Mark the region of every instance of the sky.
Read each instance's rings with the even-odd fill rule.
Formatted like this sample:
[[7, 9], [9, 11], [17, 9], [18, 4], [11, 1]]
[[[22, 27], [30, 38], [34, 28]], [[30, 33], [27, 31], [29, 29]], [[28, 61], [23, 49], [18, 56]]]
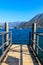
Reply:
[[43, 13], [43, 0], [0, 0], [0, 22], [15, 22], [19, 21], [20, 22], [25, 21], [23, 22], [31, 20], [35, 15]]

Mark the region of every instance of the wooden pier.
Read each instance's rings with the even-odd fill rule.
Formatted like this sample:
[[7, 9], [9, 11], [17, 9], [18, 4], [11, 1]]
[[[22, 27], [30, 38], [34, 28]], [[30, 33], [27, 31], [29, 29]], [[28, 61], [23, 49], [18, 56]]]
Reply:
[[29, 50], [27, 46], [28, 45], [15, 45], [15, 44], [11, 46], [3, 61], [1, 64], [2, 65], [41, 65], [40, 62], [38, 62], [35, 58], [35, 57], [29, 47]]
[[[14, 44], [16, 43], [12, 44], [12, 32], [10, 31], [8, 31], [8, 23], [5, 23], [5, 29], [6, 27], [5, 32], [2, 33], [1, 31], [0, 35], [2, 35], [2, 45], [0, 47], [0, 51], [2, 48], [2, 55], [0, 57], [0, 65], [43, 65], [43, 62], [39, 59], [38, 54], [38, 50], [40, 50], [43, 54], [43, 49], [41, 48], [40, 48], [39, 44], [38, 40], [39, 42], [39, 36], [43, 36], [41, 35], [36, 33], [36, 23], [33, 24], [32, 31], [32, 36], [30, 34], [29, 39], [29, 42], [31, 42], [31, 44], [29, 43], [28, 45], [22, 44]], [[6, 45], [6, 50], [5, 48]], [[37, 36], [37, 40], [36, 38]], [[5, 38], [5, 42], [4, 40]], [[31, 33], [31, 32], [30, 31], [30, 33]], [[10, 33], [10, 34], [9, 35], [9, 33]], [[4, 36], [5, 36], [5, 37], [4, 38]], [[31, 39], [30, 37], [31, 36]], [[29, 44], [30, 44], [30, 45], [29, 46]]]

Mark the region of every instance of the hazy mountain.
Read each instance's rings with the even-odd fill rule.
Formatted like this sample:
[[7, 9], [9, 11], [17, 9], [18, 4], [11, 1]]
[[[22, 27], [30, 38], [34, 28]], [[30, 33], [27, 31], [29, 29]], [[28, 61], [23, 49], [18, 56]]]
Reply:
[[8, 22], [9, 28], [13, 28], [18, 26], [20, 23], [21, 22], [10, 22], [9, 23]]
[[[32, 23], [35, 23], [33, 22], [37, 23], [37, 27], [39, 28], [43, 28], [43, 14], [39, 14], [37, 15], [30, 20], [31, 21], [25, 22], [27, 21], [23, 22], [9, 22], [8, 24], [10, 29], [11, 28], [16, 28], [14, 27], [19, 28], [28, 28], [32, 27]], [[4, 27], [4, 23], [0, 23], [0, 26]]]
[[28, 22], [24, 22], [20, 23], [21, 24], [17, 27], [21, 28], [20, 27], [24, 28], [28, 28], [32, 27], [32, 23], [35, 23], [33, 22], [37, 23], [37, 27], [39, 28], [43, 28], [43, 14], [39, 14], [34, 17], [29, 21]]
[[[18, 26], [20, 23], [21, 22], [8, 22], [8, 24], [9, 28], [13, 28]], [[5, 25], [5, 24], [0, 22], [0, 27], [1, 25], [4, 29]]]

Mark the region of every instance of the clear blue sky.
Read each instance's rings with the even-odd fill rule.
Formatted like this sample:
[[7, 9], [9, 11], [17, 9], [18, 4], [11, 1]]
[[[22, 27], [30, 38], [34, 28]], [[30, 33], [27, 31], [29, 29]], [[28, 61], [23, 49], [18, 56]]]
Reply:
[[34, 17], [36, 14], [43, 13], [43, 0], [0, 0], [0, 22], [5, 22], [5, 21], [9, 22], [22, 21], [27, 21]]

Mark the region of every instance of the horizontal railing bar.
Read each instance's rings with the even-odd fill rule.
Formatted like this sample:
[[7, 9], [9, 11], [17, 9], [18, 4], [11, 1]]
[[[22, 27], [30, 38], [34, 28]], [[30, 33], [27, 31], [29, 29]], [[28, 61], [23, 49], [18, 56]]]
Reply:
[[5, 34], [7, 34], [11, 32], [12, 31], [7, 31], [9, 32], [0, 32], [0, 35]]
[[31, 49], [34, 55], [35, 57], [36, 55], [36, 59], [39, 63], [39, 65], [43, 65], [42, 61], [41, 60], [37, 54], [35, 50], [34, 52], [34, 49], [30, 46]]
[[[0, 62], [1, 62], [9, 49], [12, 44], [12, 32], [10, 31], [6, 32], [0, 32], [0, 35], [2, 35], [2, 46], [1, 44], [0, 49], [2, 49], [2, 55], [0, 57]], [[7, 36], [7, 34], [11, 35], [8, 37], [8, 40], [7, 38], [5, 42], [3, 41], [5, 33]], [[4, 50], [3, 51], [4, 46], [8, 43], [9, 43], [7, 48]]]
[[7, 42], [8, 41], [12, 40], [10, 39], [12, 38], [8, 39], [5, 43], [4, 42], [2, 46], [0, 46], [0, 49], [4, 48], [3, 47]]
[[39, 47], [36, 43], [35, 44], [33, 40], [32, 39], [33, 44], [34, 44], [38, 47], [41, 52], [43, 52], [43, 49]]
[[0, 45], [0, 49], [4, 48], [2, 47], [7, 43], [4, 43], [1, 47]]
[[4, 52], [0, 58], [0, 63], [4, 57], [12, 44], [10, 44]]
[[34, 33], [31, 34], [37, 34], [35, 35], [43, 36], [43, 33], [32, 32]]
[[0, 35], [4, 34], [8, 34], [8, 32], [1, 32]]

